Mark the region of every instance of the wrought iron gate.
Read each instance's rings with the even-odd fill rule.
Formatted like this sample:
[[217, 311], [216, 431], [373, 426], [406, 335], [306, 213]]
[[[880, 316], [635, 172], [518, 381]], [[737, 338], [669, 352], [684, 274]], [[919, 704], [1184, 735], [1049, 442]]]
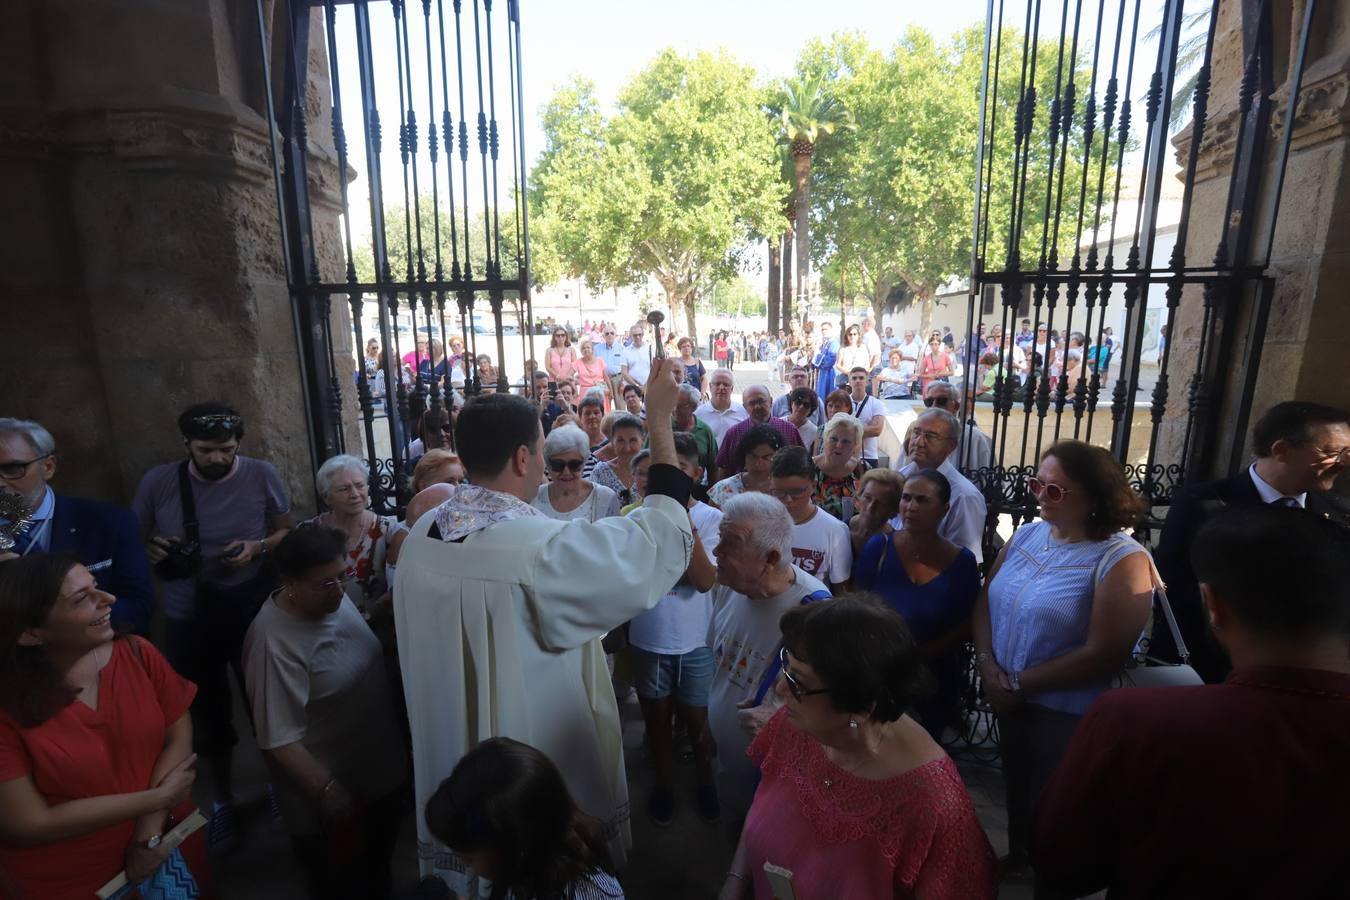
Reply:
[[[1275, 281], [1267, 271], [1292, 129], [1285, 127], [1269, 164], [1276, 75], [1271, 0], [1222, 0], [1241, 5], [1244, 46], [1234, 144], [1224, 215], [1212, 254], [1189, 259], [1187, 245], [1200, 153], [1211, 121], [1211, 64], [1220, 0], [1203, 3], [1201, 14], [1188, 17], [1181, 0], [988, 0], [971, 281], [962, 364], [970, 423], [979, 399], [993, 407], [993, 462], [986, 468], [963, 467], [987, 498], [985, 557], [991, 563], [1003, 535], [1039, 512], [1027, 484], [1045, 447], [1064, 437], [1109, 446], [1152, 511], [1136, 534], [1146, 541], [1186, 479], [1228, 473], [1240, 464]], [[997, 722], [983, 701], [973, 660], [967, 668], [964, 730], [953, 749], [975, 758], [993, 758], [998, 746]], [[1178, 174], [1170, 170], [1172, 109], [1187, 26], [1203, 30], [1192, 39], [1197, 59], [1187, 125], [1179, 134], [1190, 145]], [[1286, 123], [1293, 123], [1316, 1], [1307, 0], [1296, 53], [1289, 61]], [[1186, 304], [1200, 304], [1198, 345], [1184, 366], [1173, 354], [1173, 330]], [[1170, 447], [1160, 440], [1167, 413], [1185, 403]], [[1168, 178], [1180, 178], [1174, 223], [1166, 220]], [[1212, 459], [1222, 437], [1234, 437], [1227, 461]], [[1148, 35], [1149, 17], [1160, 22], [1153, 38]], [[1169, 254], [1158, 247], [1168, 237], [1174, 242]]]
[[[989, 500], [988, 544], [1005, 516], [1015, 525], [1037, 513], [1027, 482], [1043, 449], [1062, 437], [1108, 445], [1154, 511], [1144, 533], [1185, 480], [1240, 465], [1243, 446], [1236, 440], [1226, 467], [1209, 462], [1222, 427], [1245, 432], [1274, 285], [1267, 268], [1292, 129], [1285, 128], [1272, 165], [1267, 165], [1275, 88], [1272, 0], [1223, 0], [1242, 7], [1244, 46], [1236, 136], [1224, 220], [1211, 256], [1188, 258], [1187, 241], [1201, 149], [1210, 125], [1211, 64], [1220, 0], [1193, 5], [1200, 13], [1188, 16], [1182, 0], [988, 0], [977, 195], [964, 365], [965, 387], [993, 404], [994, 465], [971, 474]], [[1177, 60], [1190, 27], [1197, 63], [1188, 124], [1177, 139], [1190, 144], [1179, 173], [1171, 170], [1173, 94], [1183, 77]], [[1181, 372], [1171, 338], [1183, 304], [1203, 304], [1198, 351]], [[1296, 56], [1289, 61], [1290, 108], [1282, 121], [1292, 122], [1316, 0], [1309, 0]], [[1170, 449], [1160, 443], [1160, 428], [1179, 402], [1186, 410]], [[1165, 188], [1180, 177], [1174, 223], [1159, 215], [1168, 205]], [[1240, 360], [1246, 379], [1234, 389], [1227, 374]], [[1166, 236], [1175, 239], [1169, 255], [1158, 248]], [[992, 370], [990, 389], [978, 379]], [[1150, 18], [1160, 24], [1148, 35]]]
[[[264, 59], [284, 47], [284, 70], [277, 81], [265, 63], [266, 81], [282, 99], [277, 109], [267, 94], [287, 274], [301, 347], [302, 376], [315, 463], [343, 451], [362, 456], [369, 464], [372, 505], [378, 512], [399, 512], [409, 498], [408, 459], [424, 411], [449, 421], [449, 407], [461, 397], [516, 386], [507, 369], [508, 328], [518, 328], [523, 371], [534, 326], [530, 295], [519, 6], [514, 0], [275, 0], [269, 10], [257, 0], [258, 35]], [[317, 225], [312, 192], [315, 127], [331, 130], [340, 220]], [[348, 447], [350, 408], [343, 396], [354, 390], [360, 449]], [[475, 364], [481, 351], [497, 361], [495, 372]], [[364, 358], [368, 337], [380, 344], [376, 359]], [[337, 354], [351, 342], [356, 357], [354, 366]], [[348, 182], [359, 183], [367, 197], [353, 196]], [[320, 53], [310, 46], [312, 34], [324, 41]], [[402, 206], [385, 205], [391, 194]]]

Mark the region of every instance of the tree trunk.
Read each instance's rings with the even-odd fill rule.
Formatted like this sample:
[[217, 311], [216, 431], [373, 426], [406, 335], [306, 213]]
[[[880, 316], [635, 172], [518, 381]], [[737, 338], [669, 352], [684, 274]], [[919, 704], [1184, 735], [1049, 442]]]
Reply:
[[917, 297], [920, 307], [920, 327], [919, 334], [921, 339], [926, 343], [927, 337], [931, 332], [932, 321], [934, 308], [934, 291], [924, 291]]
[[771, 238], [766, 241], [768, 248], [768, 281], [767, 304], [767, 328], [771, 335], [776, 335], [781, 326], [779, 317], [780, 309], [781, 285], [781, 249], [778, 238]]
[[793, 150], [796, 244], [796, 281], [797, 299], [799, 304], [809, 304], [810, 297], [809, 282], [809, 226], [810, 176], [812, 160], [812, 152], [800, 152]]
[[788, 229], [784, 232], [781, 238], [782, 249], [781, 254], [782, 276], [781, 305], [781, 312], [782, 320], [785, 326], [793, 319], [793, 232], [790, 224]]
[[[694, 342], [695, 348], [699, 347], [696, 328], [696, 310], [697, 288], [690, 287], [686, 291], [682, 299], [685, 311], [688, 335]], [[670, 326], [675, 327], [676, 316], [673, 309]]]

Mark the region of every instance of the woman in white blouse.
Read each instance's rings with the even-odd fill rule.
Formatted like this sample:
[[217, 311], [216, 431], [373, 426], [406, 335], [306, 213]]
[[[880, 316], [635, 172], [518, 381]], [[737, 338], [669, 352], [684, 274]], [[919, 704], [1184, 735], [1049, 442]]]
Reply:
[[585, 480], [582, 474], [583, 465], [590, 452], [587, 434], [576, 426], [568, 425], [552, 429], [544, 442], [544, 455], [550, 482], [540, 486], [532, 505], [549, 517], [562, 520], [583, 519], [594, 522], [601, 518], [618, 514], [620, 504], [616, 493], [608, 487]]

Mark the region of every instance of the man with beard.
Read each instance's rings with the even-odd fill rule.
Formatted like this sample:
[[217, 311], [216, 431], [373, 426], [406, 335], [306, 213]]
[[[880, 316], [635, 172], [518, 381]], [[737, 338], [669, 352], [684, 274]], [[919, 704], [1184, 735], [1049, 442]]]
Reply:
[[291, 527], [289, 498], [280, 475], [272, 464], [238, 454], [244, 430], [242, 417], [233, 409], [220, 403], [202, 403], [188, 409], [177, 420], [188, 458], [154, 467], [141, 480], [133, 504], [162, 593], [166, 618], [165, 654], [176, 670], [198, 686], [191, 710], [195, 750], [204, 761], [215, 792], [209, 841], [224, 848], [233, 842], [238, 825], [230, 779], [231, 751], [236, 742], [227, 669], [231, 665], [242, 682], [241, 653], [243, 639], [256, 612], [276, 585], [263, 559]]

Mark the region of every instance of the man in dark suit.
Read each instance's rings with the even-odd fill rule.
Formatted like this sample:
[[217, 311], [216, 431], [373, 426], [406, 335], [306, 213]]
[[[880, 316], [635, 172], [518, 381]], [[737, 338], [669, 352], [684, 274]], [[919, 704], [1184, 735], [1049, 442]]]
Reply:
[[[1207, 632], [1196, 577], [1191, 565], [1190, 552], [1195, 535], [1214, 511], [1223, 508], [1270, 504], [1302, 509], [1350, 529], [1350, 503], [1331, 492], [1338, 476], [1350, 468], [1350, 412], [1332, 407], [1303, 401], [1288, 401], [1272, 407], [1253, 427], [1253, 448], [1257, 459], [1246, 469], [1231, 477], [1187, 487], [1174, 497], [1154, 555], [1180, 628], [1192, 656], [1192, 664], [1208, 683], [1221, 682], [1230, 668], [1229, 660]], [[1154, 627], [1155, 655], [1175, 656], [1175, 648], [1166, 627]], [[1285, 565], [1289, 561], [1270, 559], [1270, 565]]]
[[48, 484], [57, 470], [56, 444], [50, 433], [37, 422], [0, 417], [0, 491], [20, 496], [32, 513], [32, 523], [16, 537], [15, 553], [63, 553], [73, 556], [95, 576], [99, 588], [118, 598], [112, 610], [113, 626], [123, 632], [147, 633], [154, 606], [154, 594], [149, 563], [142, 543], [138, 521], [131, 510], [106, 503], [57, 494]]

